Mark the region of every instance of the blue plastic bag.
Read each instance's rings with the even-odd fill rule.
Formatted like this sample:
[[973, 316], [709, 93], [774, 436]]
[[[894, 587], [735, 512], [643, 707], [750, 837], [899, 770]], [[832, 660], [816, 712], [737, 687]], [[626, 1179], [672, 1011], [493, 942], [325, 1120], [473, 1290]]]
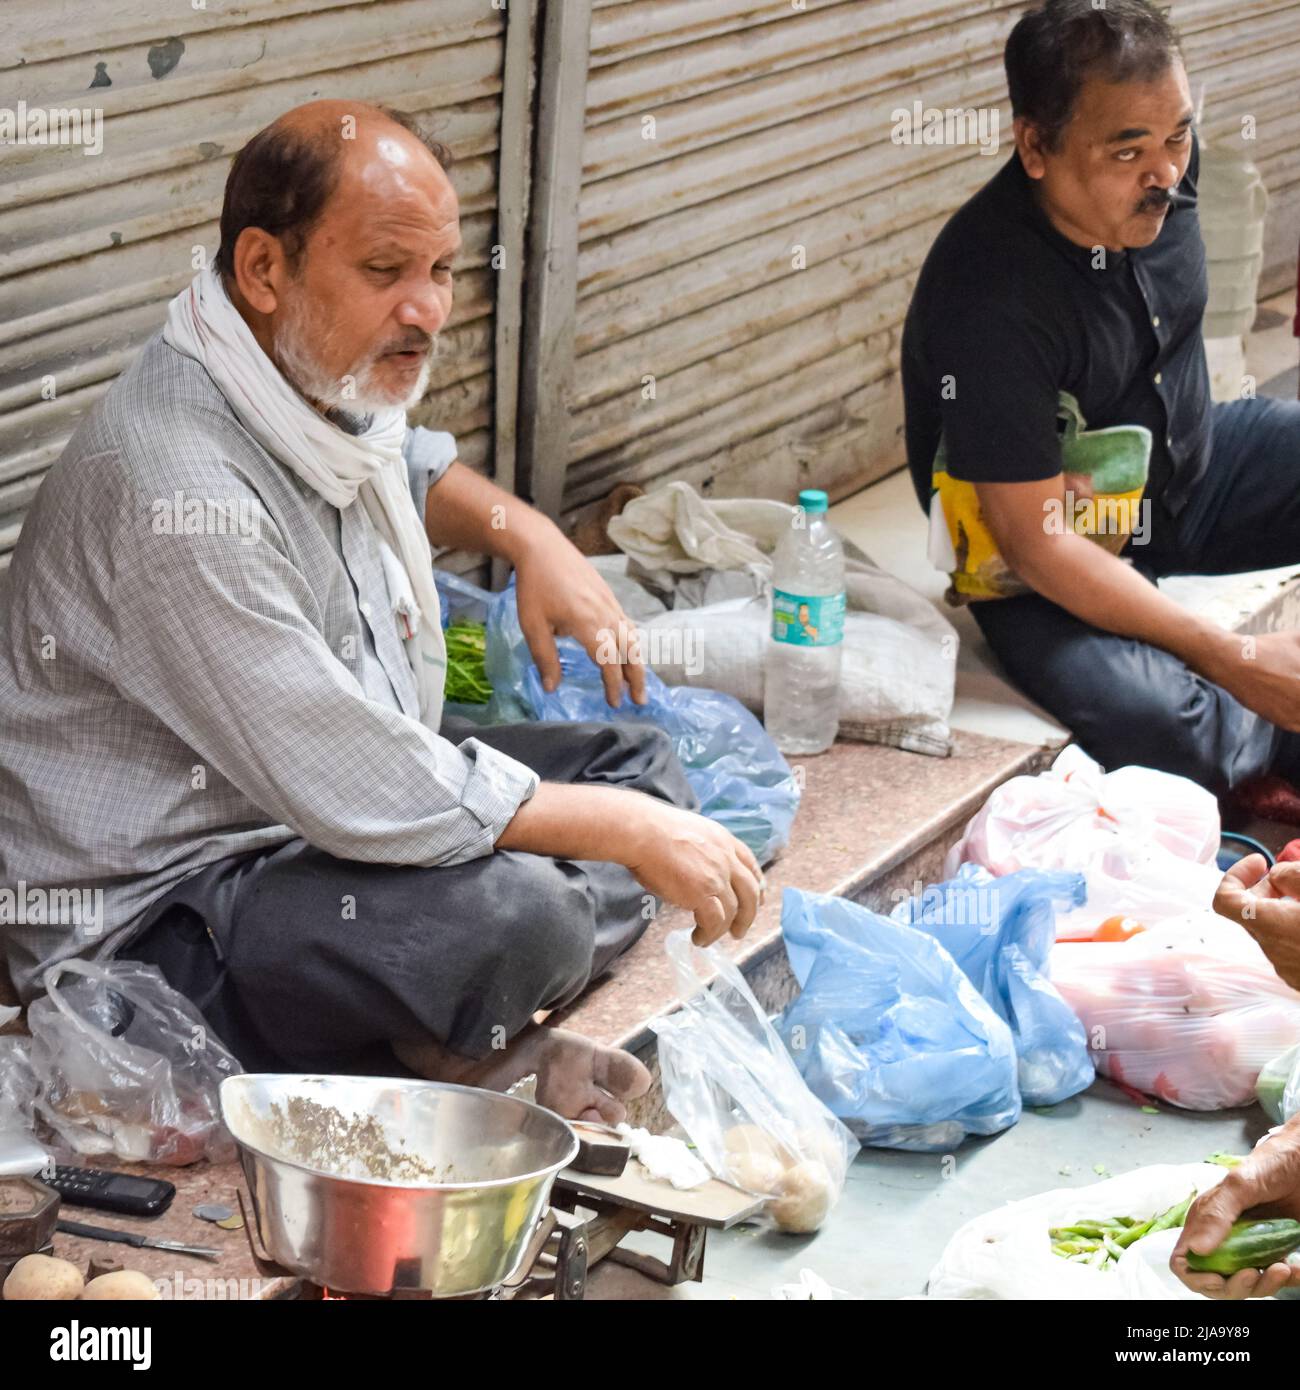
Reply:
[[1046, 966], [1055, 938], [1055, 912], [1083, 905], [1087, 882], [1082, 874], [1028, 869], [997, 878], [978, 865], [965, 864], [953, 880], [930, 887], [895, 909], [891, 918], [932, 934], [946, 949], [984, 998], [1010, 1026], [1018, 1057], [1022, 1101], [1030, 1105], [1054, 1105], [1087, 1088], [1096, 1076], [1082, 1022], [1046, 978]]
[[674, 739], [675, 749], [704, 814], [719, 823], [749, 847], [762, 864], [787, 843], [800, 797], [791, 769], [758, 719], [734, 698], [708, 689], [668, 686], [650, 670], [646, 670], [646, 705], [636, 705], [627, 693], [617, 711], [607, 706], [600, 670], [574, 638], [559, 638], [556, 644], [563, 677], [555, 692], [546, 692], [518, 622], [513, 577], [506, 589], [492, 595], [452, 575], [436, 574], [444, 599], [444, 626], [449, 614], [471, 616], [477, 603], [486, 603], [487, 642], [486, 673], [494, 692], [487, 706], [448, 706], [449, 710], [483, 723], [553, 720], [645, 721], [664, 729]]
[[947, 951], [930, 935], [842, 898], [786, 888], [783, 895], [782, 926], [789, 962], [802, 991], [776, 1024], [809, 1088], [866, 1144], [919, 1151], [951, 1151], [969, 1134], [990, 1135], [1014, 1125], [1022, 1111], [1012, 1030], [969, 981]]

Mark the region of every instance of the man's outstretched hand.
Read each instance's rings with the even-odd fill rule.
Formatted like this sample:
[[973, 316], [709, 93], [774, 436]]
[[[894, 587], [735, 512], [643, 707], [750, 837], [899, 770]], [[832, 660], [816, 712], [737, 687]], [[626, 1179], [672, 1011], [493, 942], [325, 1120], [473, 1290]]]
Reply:
[[645, 796], [639, 806], [629, 808], [636, 827], [630, 852], [623, 861], [639, 882], [658, 896], [692, 912], [697, 923], [691, 938], [697, 946], [706, 947], [727, 933], [740, 940], [751, 927], [764, 896], [764, 875], [753, 852], [727, 830], [702, 815]]
[[607, 704], [616, 709], [622, 702], [625, 684], [635, 703], [645, 704], [645, 670], [635, 624], [629, 619], [606, 582], [575, 546], [557, 530], [540, 536], [534, 545], [516, 560], [517, 609], [521, 629], [546, 690], [554, 690], [562, 677], [555, 639], [561, 635], [575, 638], [601, 670]]
[[1216, 893], [1213, 906], [1217, 912], [1241, 925], [1259, 945], [1283, 981], [1294, 989], [1300, 990], [1300, 862], [1278, 863], [1270, 871], [1263, 856], [1256, 853], [1240, 861], [1227, 871]]

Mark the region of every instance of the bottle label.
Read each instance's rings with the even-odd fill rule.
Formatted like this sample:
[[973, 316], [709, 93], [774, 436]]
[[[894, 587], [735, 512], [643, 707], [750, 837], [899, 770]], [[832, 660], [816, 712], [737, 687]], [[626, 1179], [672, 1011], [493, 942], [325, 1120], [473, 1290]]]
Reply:
[[829, 646], [842, 642], [845, 607], [845, 593], [822, 596], [803, 596], [776, 589], [773, 593], [772, 636], [774, 640], [802, 646]]

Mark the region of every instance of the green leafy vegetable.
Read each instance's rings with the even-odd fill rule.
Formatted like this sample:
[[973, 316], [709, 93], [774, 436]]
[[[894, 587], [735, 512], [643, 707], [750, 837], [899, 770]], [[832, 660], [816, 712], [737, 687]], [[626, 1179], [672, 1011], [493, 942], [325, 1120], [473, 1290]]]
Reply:
[[447, 627], [444, 634], [447, 652], [447, 668], [445, 696], [449, 702], [480, 705], [488, 703], [492, 694], [492, 687], [486, 676], [485, 668], [486, 650], [486, 632], [484, 624], [458, 620]]

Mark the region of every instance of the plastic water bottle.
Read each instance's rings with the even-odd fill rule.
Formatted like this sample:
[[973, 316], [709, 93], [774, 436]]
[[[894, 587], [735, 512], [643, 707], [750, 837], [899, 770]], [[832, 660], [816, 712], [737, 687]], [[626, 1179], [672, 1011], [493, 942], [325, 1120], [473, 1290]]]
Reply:
[[829, 748], [837, 735], [839, 720], [839, 689], [845, 605], [843, 546], [826, 519], [828, 500], [825, 491], [809, 489], [799, 492], [799, 511], [795, 513], [790, 530], [780, 539], [773, 557], [772, 624], [765, 665], [764, 724], [783, 753], [814, 754]]

